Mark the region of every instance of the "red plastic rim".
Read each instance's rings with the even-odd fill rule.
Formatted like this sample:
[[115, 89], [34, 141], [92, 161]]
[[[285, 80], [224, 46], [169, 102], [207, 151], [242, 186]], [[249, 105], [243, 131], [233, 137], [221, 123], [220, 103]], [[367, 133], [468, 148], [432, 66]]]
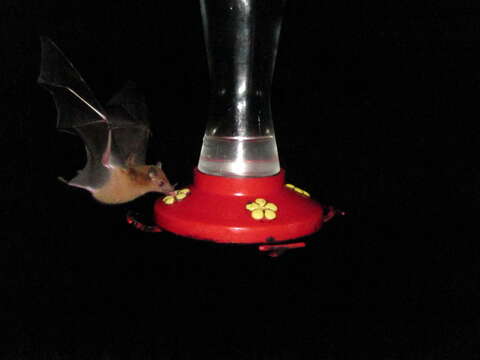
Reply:
[[[276, 175], [268, 177], [254, 178], [235, 178], [207, 175], [195, 168], [193, 185], [189, 187], [190, 191], [184, 199], [174, 200], [172, 204], [168, 205], [161, 199], [156, 202], [154, 212], [155, 220], [158, 226], [167, 231], [191, 238], [213, 241], [218, 243], [249, 244], [273, 243], [287, 241], [308, 235], [320, 229], [324, 221], [323, 207], [306, 195], [285, 186], [285, 173], [283, 169]], [[257, 199], [262, 199], [275, 206], [260, 206], [259, 212], [263, 214], [263, 219], [257, 220], [252, 217], [252, 211], [247, 209], [247, 205], [253, 203]], [[267, 216], [273, 213], [268, 208], [274, 209], [274, 219], [268, 221]]]

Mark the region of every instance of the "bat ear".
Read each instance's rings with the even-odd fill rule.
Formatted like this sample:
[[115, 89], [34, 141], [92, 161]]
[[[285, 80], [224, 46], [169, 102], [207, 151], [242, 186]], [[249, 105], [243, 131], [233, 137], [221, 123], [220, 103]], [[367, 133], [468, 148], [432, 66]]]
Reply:
[[156, 164], [156, 167], [160, 169], [162, 169], [162, 164], [159, 160]]
[[156, 167], [152, 166], [150, 166], [148, 170], [148, 175], [151, 180], [153, 180], [158, 176], [158, 172]]
[[162, 186], [164, 182], [161, 176], [160, 170], [155, 166], [150, 166], [148, 171], [148, 175], [152, 182], [159, 186]]

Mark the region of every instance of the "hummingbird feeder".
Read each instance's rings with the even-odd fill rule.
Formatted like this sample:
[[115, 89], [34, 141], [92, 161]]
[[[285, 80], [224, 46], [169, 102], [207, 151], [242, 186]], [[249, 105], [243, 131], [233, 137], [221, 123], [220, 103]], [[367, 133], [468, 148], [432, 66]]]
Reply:
[[192, 185], [156, 201], [154, 212], [155, 223], [162, 229], [185, 237], [229, 244], [257, 244], [260, 250], [269, 252], [306, 246], [304, 240], [297, 239], [318, 231], [326, 221], [335, 215], [335, 210], [323, 206], [311, 199], [308, 192], [285, 182], [285, 170], [280, 167], [270, 105], [271, 86], [285, 0], [227, 0], [217, 1], [201, 0], [201, 9], [211, 82], [211, 97], [208, 123], [204, 135], [198, 166], [194, 171]]

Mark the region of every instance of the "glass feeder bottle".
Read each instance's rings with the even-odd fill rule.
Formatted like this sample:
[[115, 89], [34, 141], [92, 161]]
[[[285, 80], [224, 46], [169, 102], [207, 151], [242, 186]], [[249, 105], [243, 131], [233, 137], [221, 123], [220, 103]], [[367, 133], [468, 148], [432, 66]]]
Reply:
[[211, 91], [209, 115], [198, 165], [199, 171], [211, 175], [230, 177], [262, 177], [276, 175], [280, 169], [270, 104], [271, 85], [282, 20], [282, 14], [285, 0], [201, 0], [201, 7], [210, 76], [210, 85]]

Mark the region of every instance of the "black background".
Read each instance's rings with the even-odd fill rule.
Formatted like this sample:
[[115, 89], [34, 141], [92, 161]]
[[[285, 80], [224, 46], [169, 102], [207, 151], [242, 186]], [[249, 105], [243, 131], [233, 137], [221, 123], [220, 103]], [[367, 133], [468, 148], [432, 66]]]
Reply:
[[147, 155], [152, 162], [161, 159], [171, 181], [187, 186], [197, 162], [208, 109], [208, 73], [198, 1], [119, 2], [16, 2], [3, 0], [0, 7], [2, 117], [0, 121], [2, 229], [1, 250], [2, 325], [9, 333], [0, 349], [11, 358], [86, 359], [180, 359], [204, 356], [214, 359], [279, 359], [302, 358], [329, 359], [475, 359], [480, 336], [479, 238], [476, 229], [479, 190], [478, 131], [480, 84], [480, 4], [466, 1], [288, 1], [274, 78], [272, 106], [281, 162], [289, 181], [309, 191], [318, 200], [349, 212], [347, 217], [336, 219], [308, 239], [311, 245], [272, 259], [252, 248], [219, 246], [169, 235], [141, 233], [126, 224], [125, 213], [131, 209], [150, 215], [156, 195], [149, 195], [123, 206], [106, 206], [95, 202], [87, 192], [59, 184], [55, 177], [72, 175], [84, 162], [81, 140], [55, 130], [56, 111], [50, 95], [36, 84], [40, 60], [39, 35], [50, 36], [72, 61], [103, 103], [128, 80], [134, 80], [146, 94], [154, 135]]

